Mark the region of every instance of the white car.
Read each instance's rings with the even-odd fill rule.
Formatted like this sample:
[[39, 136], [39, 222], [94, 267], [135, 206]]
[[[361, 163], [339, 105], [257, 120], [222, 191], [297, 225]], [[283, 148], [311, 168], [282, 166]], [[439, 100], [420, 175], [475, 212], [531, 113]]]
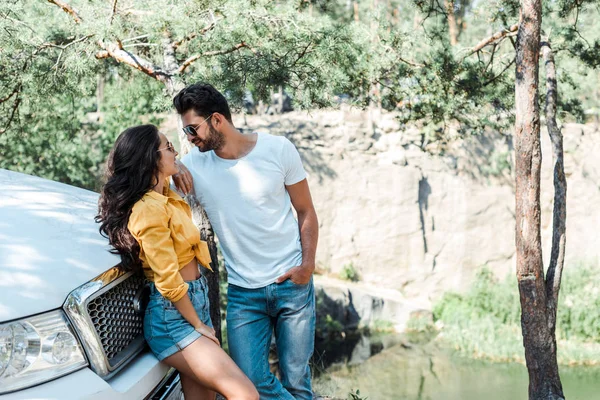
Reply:
[[159, 362], [146, 346], [142, 332], [143, 307], [146, 296], [143, 277], [129, 273], [124, 274], [116, 267], [121, 259], [109, 253], [108, 241], [99, 234], [94, 218], [97, 212], [98, 193], [31, 176], [0, 169], [0, 186], [3, 192], [0, 196], [0, 400], [25, 399], [167, 399], [182, 398], [180, 381], [176, 371]]

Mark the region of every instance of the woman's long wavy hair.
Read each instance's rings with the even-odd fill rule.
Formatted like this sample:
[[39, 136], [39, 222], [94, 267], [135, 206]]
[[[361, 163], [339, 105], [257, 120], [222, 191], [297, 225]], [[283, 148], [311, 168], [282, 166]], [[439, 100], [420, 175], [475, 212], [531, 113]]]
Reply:
[[106, 182], [101, 191], [99, 202], [99, 211], [95, 219], [100, 225], [99, 229], [101, 234], [108, 238], [112, 248], [111, 253], [120, 255], [122, 261], [120, 267], [126, 271], [139, 271], [141, 267], [141, 262], [139, 258], [140, 249], [138, 243], [129, 231], [127, 226], [133, 206], [150, 190], [156, 185], [158, 179], [160, 154], [159, 150], [160, 140], [157, 127], [153, 125], [141, 125], [126, 129], [118, 137], [108, 157], [105, 177]]

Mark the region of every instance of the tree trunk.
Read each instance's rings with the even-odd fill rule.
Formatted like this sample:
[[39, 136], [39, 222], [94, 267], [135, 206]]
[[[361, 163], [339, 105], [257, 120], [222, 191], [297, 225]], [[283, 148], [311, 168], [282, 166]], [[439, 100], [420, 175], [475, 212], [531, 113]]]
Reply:
[[564, 399], [556, 357], [556, 344], [554, 332], [549, 323], [548, 302], [542, 257], [540, 225], [540, 168], [542, 159], [540, 141], [540, 121], [538, 95], [540, 39], [542, 16], [541, 0], [522, 0], [516, 51], [516, 78], [515, 95], [516, 117], [515, 123], [516, 203], [516, 235], [517, 275], [522, 312], [521, 321], [526, 362], [529, 375], [529, 400]]
[[102, 112], [103, 108], [102, 105], [104, 101], [104, 96], [105, 76], [102, 74], [98, 74], [97, 77], [96, 103], [96, 112], [98, 113]]
[[454, 9], [454, 1], [450, 0], [445, 0], [445, 5], [447, 16], [447, 20], [449, 28], [450, 43], [453, 47], [458, 44], [458, 37], [459, 33], [455, 14]]
[[192, 209], [193, 219], [200, 232], [201, 239], [207, 242], [211, 258], [211, 265], [213, 272], [209, 272], [205, 274], [208, 283], [209, 291], [208, 295], [210, 304], [210, 315], [218, 340], [222, 342], [221, 322], [220, 303], [219, 268], [216, 243], [213, 230], [207, 215], [194, 194], [193, 193], [186, 196], [186, 200]]
[[545, 112], [547, 129], [552, 143], [554, 168], [553, 173], [555, 194], [554, 199], [553, 222], [553, 231], [551, 257], [546, 279], [546, 292], [548, 300], [549, 326], [554, 337], [556, 323], [557, 305], [565, 254], [566, 236], [566, 199], [567, 185], [564, 170], [563, 143], [562, 133], [556, 121], [556, 113], [558, 98], [558, 90], [556, 76], [556, 70], [553, 53], [549, 41], [546, 37], [542, 43], [542, 49], [546, 70], [546, 87], [547, 91]]
[[283, 114], [284, 106], [284, 97], [283, 86], [281, 85], [279, 85], [278, 90], [278, 105], [277, 103], [278, 110], [278, 114]]

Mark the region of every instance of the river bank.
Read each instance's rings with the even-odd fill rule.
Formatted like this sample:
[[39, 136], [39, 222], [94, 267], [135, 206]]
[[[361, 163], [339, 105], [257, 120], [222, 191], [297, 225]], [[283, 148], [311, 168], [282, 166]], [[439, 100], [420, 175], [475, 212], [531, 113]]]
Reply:
[[[409, 329], [422, 332], [433, 331], [437, 333], [436, 340], [466, 356], [498, 362], [508, 362], [525, 363], [520, 323], [521, 311], [516, 280], [513, 276], [499, 281], [487, 267], [478, 272], [472, 287], [465, 293], [448, 292], [434, 305], [432, 318], [428, 320], [412, 320], [409, 324]], [[556, 334], [558, 364], [572, 366], [589, 366], [600, 365], [600, 272], [595, 264], [576, 264], [572, 263], [565, 266], [558, 305]]]
[[[363, 363], [354, 365], [338, 365], [331, 368], [314, 380], [314, 388], [316, 393], [326, 393], [334, 398], [346, 399], [358, 389], [362, 397], [371, 400], [476, 400], [484, 398], [488, 400], [514, 400], [527, 398], [528, 376], [525, 366], [515, 363], [495, 363], [467, 358], [454, 351], [441, 347], [434, 342], [419, 346], [396, 345], [379, 353]], [[570, 400], [587, 400], [599, 398], [600, 389], [600, 367], [561, 367], [560, 372], [565, 396]]]
[[[321, 330], [314, 363], [316, 392], [330, 395], [334, 398], [346, 399], [358, 389], [361, 398], [378, 399], [464, 399], [509, 400], [526, 398], [528, 379], [524, 358], [520, 322], [520, 307], [515, 277], [500, 280], [486, 267], [479, 269], [471, 289], [463, 293], [449, 292], [433, 305], [433, 311], [422, 310], [413, 313], [403, 334], [393, 333], [394, 323], [357, 324], [354, 331], [348, 321], [372, 321], [373, 310], [384, 310], [385, 299], [368, 299], [372, 308], [362, 306], [365, 295], [350, 283], [346, 289], [347, 297], [335, 296], [340, 286], [321, 286], [323, 299], [337, 298], [339, 308], [321, 307]], [[594, 263], [566, 265], [559, 302], [557, 333], [560, 370], [564, 391], [568, 399], [596, 399], [600, 387], [600, 273]], [[363, 310], [362, 315], [370, 315], [370, 319], [353, 315], [357, 310]], [[397, 308], [405, 304], [401, 299], [395, 298]], [[387, 329], [387, 334], [376, 333], [382, 328]]]

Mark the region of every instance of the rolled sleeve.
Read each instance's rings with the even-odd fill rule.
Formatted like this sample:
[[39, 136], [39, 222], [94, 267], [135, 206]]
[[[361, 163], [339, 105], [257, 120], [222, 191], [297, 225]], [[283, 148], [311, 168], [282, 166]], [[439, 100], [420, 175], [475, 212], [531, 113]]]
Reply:
[[169, 217], [166, 210], [155, 207], [146, 207], [141, 210], [133, 210], [128, 225], [130, 231], [138, 242], [147, 262], [154, 274], [154, 282], [158, 291], [167, 299], [173, 302], [180, 300], [187, 293], [189, 285], [184, 281], [179, 272], [178, 258], [174, 246], [169, 227]]

